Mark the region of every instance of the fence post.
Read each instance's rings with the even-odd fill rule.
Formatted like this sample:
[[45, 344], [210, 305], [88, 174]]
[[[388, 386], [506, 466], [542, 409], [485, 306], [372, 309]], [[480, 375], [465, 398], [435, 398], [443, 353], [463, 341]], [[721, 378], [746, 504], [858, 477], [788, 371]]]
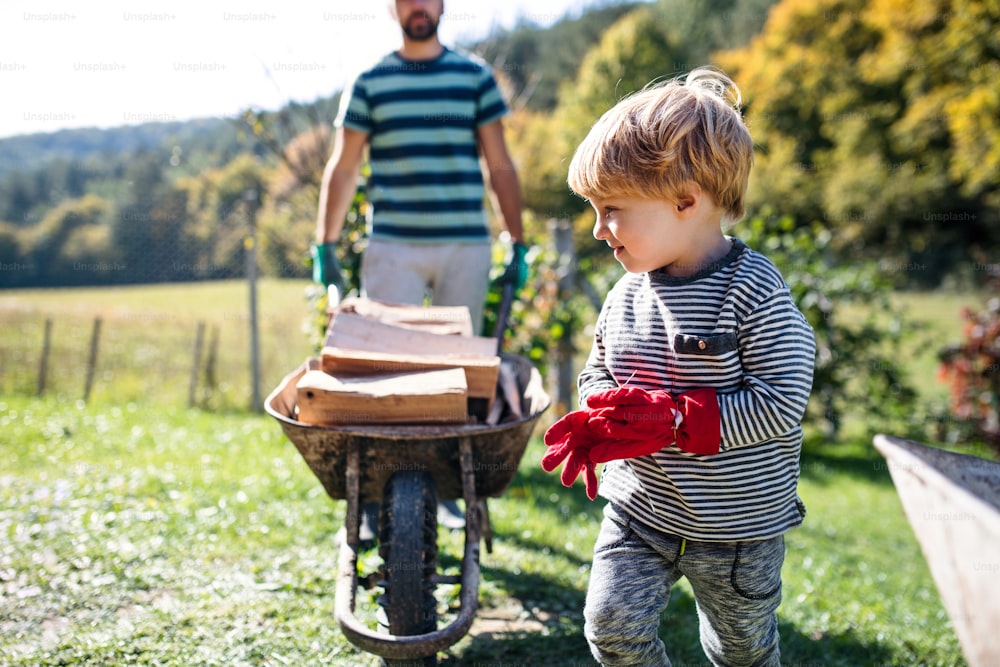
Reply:
[[248, 189], [244, 194], [244, 199], [248, 206], [248, 232], [245, 240], [246, 262], [246, 270], [249, 294], [250, 357], [251, 393], [250, 410], [256, 412], [261, 410], [260, 379], [260, 362], [257, 311], [257, 269], [256, 242], [256, 220], [257, 210], [260, 204], [260, 195], [257, 189]]
[[102, 321], [100, 317], [96, 317], [93, 324], [85, 383], [83, 399], [86, 402], [89, 398], [94, 380], [99, 342]]
[[44, 393], [47, 380], [48, 359], [51, 347], [51, 338], [52, 322], [51, 318], [46, 318], [44, 326], [43, 343], [37, 383], [37, 396], [41, 397]]
[[217, 381], [216, 372], [219, 338], [219, 326], [213, 325], [208, 345], [208, 352], [205, 366], [203, 402], [203, 405], [207, 406], [217, 386]]
[[204, 321], [199, 321], [197, 325], [195, 342], [194, 347], [193, 360], [190, 377], [189, 386], [188, 407], [194, 407], [196, 402], [197, 382], [200, 367], [205, 327]]

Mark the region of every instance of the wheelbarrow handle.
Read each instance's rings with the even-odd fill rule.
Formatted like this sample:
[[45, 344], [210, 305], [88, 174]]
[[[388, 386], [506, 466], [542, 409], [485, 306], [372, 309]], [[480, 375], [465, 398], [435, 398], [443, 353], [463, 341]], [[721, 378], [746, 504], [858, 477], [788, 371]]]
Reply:
[[497, 313], [497, 317], [494, 332], [494, 336], [497, 341], [497, 355], [502, 352], [511, 306], [514, 296], [514, 285], [510, 282], [505, 282], [502, 287], [501, 298]]

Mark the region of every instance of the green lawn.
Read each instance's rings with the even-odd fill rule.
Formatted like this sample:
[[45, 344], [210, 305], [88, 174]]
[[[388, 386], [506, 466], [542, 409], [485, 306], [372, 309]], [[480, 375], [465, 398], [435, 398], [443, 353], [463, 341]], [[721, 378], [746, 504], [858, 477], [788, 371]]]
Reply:
[[[342, 520], [343, 501], [330, 501], [276, 423], [266, 416], [210, 413], [180, 408], [98, 405], [9, 396], [0, 401], [0, 444], [6, 464], [0, 479], [0, 663], [6, 665], [366, 665], [374, 663], [347, 643], [332, 620], [336, 561], [333, 537]], [[806, 524], [788, 535], [784, 603], [780, 611], [785, 661], [789, 664], [844, 665], [961, 665], [961, 653], [883, 463], [865, 443], [811, 450], [805, 455], [801, 493], [809, 508]], [[538, 466], [543, 447], [536, 438], [529, 447], [517, 477], [502, 498], [490, 502], [497, 536], [493, 553], [483, 557], [481, 615], [519, 621], [527, 630], [467, 637], [441, 658], [441, 664], [591, 665], [582, 633], [581, 611], [601, 505], [587, 501], [581, 487], [566, 489]], [[703, 664], [691, 591], [681, 584], [663, 618], [662, 633], [676, 664]], [[453, 568], [461, 550], [458, 536], [441, 534], [443, 565]], [[444, 590], [442, 605], [455, 596]]]
[[[376, 661], [344, 640], [333, 618], [336, 559], [334, 535], [341, 524], [345, 503], [330, 499], [271, 417], [246, 412], [245, 292], [241, 284], [153, 288], [0, 292], [0, 515], [0, 664], [7, 666], [103, 665], [373, 665]], [[806, 444], [800, 491], [810, 511], [804, 525], [788, 534], [783, 604], [779, 611], [784, 662], [789, 665], [963, 665], [961, 651], [883, 461], [870, 443], [870, 424], [839, 445]], [[496, 534], [493, 554], [483, 553], [479, 620], [472, 633], [440, 657], [441, 665], [593, 665], [582, 634], [582, 610], [601, 504], [588, 501], [581, 487], [566, 489], [539, 467], [541, 422], [510, 488], [489, 504]], [[310, 351], [300, 326], [308, 311], [301, 281], [261, 284], [266, 393]], [[211, 410], [184, 408], [195, 322], [221, 326], [220, 387]], [[675, 665], [703, 665], [693, 599], [682, 581], [662, 619], [661, 632]], [[958, 335], [957, 308], [971, 300], [952, 295], [915, 295], [917, 326], [937, 340]], [[95, 314], [103, 316], [107, 346], [92, 400], [78, 400], [91, 321]], [[42, 322], [53, 316], [59, 355], [45, 397], [33, 397]], [[911, 342], [906, 363], [926, 397], [939, 396], [933, 345]], [[440, 533], [442, 567], [454, 573], [461, 553], [460, 535]], [[457, 598], [453, 587], [440, 587], [441, 611], [448, 617]], [[374, 607], [373, 594], [362, 592], [358, 604], [362, 616]], [[363, 568], [377, 567], [377, 552], [364, 553]]]

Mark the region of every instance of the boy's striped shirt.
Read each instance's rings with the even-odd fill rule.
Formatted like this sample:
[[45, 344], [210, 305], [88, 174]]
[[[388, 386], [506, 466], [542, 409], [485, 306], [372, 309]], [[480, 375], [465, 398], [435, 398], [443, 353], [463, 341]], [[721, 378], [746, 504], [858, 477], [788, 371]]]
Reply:
[[678, 394], [695, 388], [715, 388], [720, 402], [722, 444], [720, 453], [709, 457], [686, 453], [671, 445], [652, 455], [604, 464], [600, 495], [620, 505], [634, 517], [661, 530], [693, 540], [724, 541], [768, 538], [800, 524], [805, 513], [796, 493], [802, 437], [801, 421], [811, 390], [815, 350], [813, 331], [793, 302], [781, 274], [768, 259], [733, 238], [733, 248], [723, 260], [688, 278], [675, 278], [662, 273], [626, 274], [609, 293], [596, 325], [594, 346], [579, 380], [581, 406], [592, 392], [628, 385]]
[[481, 241], [490, 238], [483, 205], [485, 190], [477, 149], [476, 128], [504, 117], [508, 110], [492, 74], [485, 63], [446, 48], [438, 58], [427, 61], [406, 61], [394, 52], [381, 60], [377, 65], [359, 75], [342, 103], [337, 125], [369, 134], [371, 175], [367, 195], [374, 210], [370, 237], [412, 242]]

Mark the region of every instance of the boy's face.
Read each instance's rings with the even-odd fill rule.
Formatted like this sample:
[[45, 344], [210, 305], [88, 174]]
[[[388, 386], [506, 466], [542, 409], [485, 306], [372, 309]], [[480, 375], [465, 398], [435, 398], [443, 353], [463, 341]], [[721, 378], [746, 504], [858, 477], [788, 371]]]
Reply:
[[698, 221], [697, 202], [693, 199], [675, 203], [667, 201], [614, 196], [606, 198], [593, 198], [589, 201], [597, 214], [593, 234], [596, 239], [604, 241], [614, 250], [615, 257], [629, 273], [642, 273], [665, 268], [670, 275], [691, 275], [701, 270], [704, 253], [701, 235], [702, 227]]

